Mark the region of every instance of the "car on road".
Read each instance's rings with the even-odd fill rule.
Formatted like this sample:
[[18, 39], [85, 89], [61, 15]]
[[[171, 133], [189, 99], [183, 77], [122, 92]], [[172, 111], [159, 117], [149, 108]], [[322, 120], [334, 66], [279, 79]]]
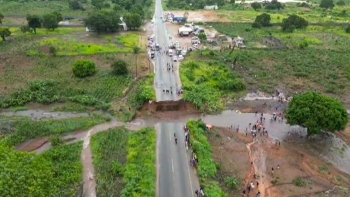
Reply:
[[178, 56], [178, 61], [181, 61], [185, 58], [181, 55]]
[[170, 57], [174, 55], [174, 51], [171, 49], [169, 49], [168, 54]]
[[172, 56], [173, 62], [178, 62], [178, 60], [177, 56], [173, 56], [173, 58]]
[[181, 55], [186, 56], [187, 52], [188, 51], [184, 49], [184, 50], [181, 51]]

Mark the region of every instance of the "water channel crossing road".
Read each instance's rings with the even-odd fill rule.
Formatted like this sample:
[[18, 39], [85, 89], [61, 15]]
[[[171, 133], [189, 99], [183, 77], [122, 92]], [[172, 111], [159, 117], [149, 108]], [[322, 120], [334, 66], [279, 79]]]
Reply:
[[[200, 187], [194, 171], [190, 165], [190, 150], [186, 151], [185, 144], [185, 137], [183, 129], [185, 122], [181, 123], [177, 122], [172, 123], [160, 123], [156, 125], [157, 135], [157, 197], [190, 197], [194, 196], [194, 191]], [[155, 83], [157, 101], [173, 101], [178, 99], [176, 92], [180, 83], [180, 79], [178, 75], [178, 66], [172, 62], [172, 59], [163, 52], [167, 50], [170, 43], [170, 39], [164, 22], [164, 13], [162, 7], [161, 0], [156, 0], [156, 4], [154, 20], [155, 34], [155, 41], [161, 48], [160, 52], [156, 52], [155, 63]], [[167, 70], [167, 63], [174, 64], [174, 72]], [[167, 89], [172, 90], [173, 94], [162, 92]], [[174, 136], [176, 132], [177, 144], [175, 143]]]

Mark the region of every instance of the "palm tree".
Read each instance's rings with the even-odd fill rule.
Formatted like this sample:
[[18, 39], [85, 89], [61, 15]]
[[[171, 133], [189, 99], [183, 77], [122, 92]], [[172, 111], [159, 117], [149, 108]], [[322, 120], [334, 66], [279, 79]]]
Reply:
[[133, 52], [135, 55], [135, 59], [136, 73], [136, 78], [137, 76], [137, 59], [139, 52], [140, 54], [141, 48], [135, 45], [134, 47], [133, 45]]

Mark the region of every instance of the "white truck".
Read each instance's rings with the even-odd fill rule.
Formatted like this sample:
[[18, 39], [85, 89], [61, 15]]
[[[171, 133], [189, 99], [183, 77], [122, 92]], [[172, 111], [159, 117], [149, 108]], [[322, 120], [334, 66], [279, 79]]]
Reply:
[[180, 27], [178, 31], [178, 34], [181, 36], [187, 36], [191, 34], [193, 30], [192, 28], [188, 27]]

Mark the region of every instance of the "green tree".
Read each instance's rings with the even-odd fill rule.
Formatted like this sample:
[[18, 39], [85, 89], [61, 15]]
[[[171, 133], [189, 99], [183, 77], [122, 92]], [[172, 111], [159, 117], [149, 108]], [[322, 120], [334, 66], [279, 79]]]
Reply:
[[11, 35], [11, 30], [10, 32], [9, 28], [1, 28], [0, 26], [0, 37], [4, 40], [2, 41], [6, 41], [5, 37], [7, 37]]
[[341, 0], [340, 0], [336, 3], [338, 6], [342, 6], [346, 5], [345, 1]]
[[125, 15], [124, 18], [123, 18], [126, 25], [129, 29], [134, 29], [134, 30], [140, 27], [142, 23], [142, 19], [141, 19], [140, 15], [139, 15], [136, 13], [129, 13]]
[[85, 20], [85, 25], [91, 29], [91, 30], [95, 31], [99, 34], [105, 32], [115, 32], [119, 29], [120, 19], [120, 18], [116, 12], [112, 11], [106, 11], [102, 10], [102, 11], [91, 12]]
[[79, 9], [83, 10], [83, 8], [81, 4], [76, 0], [72, 0], [74, 1], [68, 1], [69, 7], [70, 9], [75, 10], [79, 10]]
[[126, 61], [119, 59], [115, 61], [111, 66], [112, 70], [112, 74], [117, 75], [127, 75], [128, 73], [128, 63]]
[[252, 5], [251, 6], [255, 11], [262, 8], [261, 4], [258, 2], [254, 2], [250, 4]]
[[100, 10], [103, 8], [104, 1], [102, 0], [91, 0], [91, 4], [94, 8], [95, 6], [95, 9]]
[[34, 34], [36, 34], [36, 29], [41, 27], [42, 25], [42, 19], [37, 15], [30, 15], [28, 14], [26, 18], [27, 22], [28, 22], [28, 26], [33, 29]]
[[91, 76], [96, 73], [96, 67], [95, 63], [89, 60], [79, 60], [74, 64], [73, 68], [73, 72], [75, 76], [82, 78], [86, 77]]
[[271, 2], [267, 3], [265, 3], [265, 8], [270, 10], [279, 9], [277, 10], [283, 9], [283, 7], [282, 3], [281, 3], [276, 0], [272, 0]]
[[333, 0], [321, 0], [321, 2], [319, 6], [319, 7], [328, 9], [328, 8], [332, 9], [334, 6]]
[[135, 63], [136, 71], [135, 69], [136, 73], [136, 78], [138, 74], [137, 71], [137, 70], [138, 66], [137, 68], [138, 64], [137, 66], [138, 61], [137, 63], [138, 54], [140, 53], [141, 49], [141, 48], [137, 46], [133, 46], [133, 52], [135, 56]]
[[54, 12], [52, 13], [43, 15], [43, 19], [42, 23], [45, 28], [53, 30], [58, 27], [58, 23], [63, 20], [62, 15], [58, 12]]
[[283, 19], [281, 26], [283, 31], [289, 32], [293, 32], [295, 30], [293, 29], [297, 29], [306, 28], [308, 26], [308, 22], [303, 18], [297, 15], [293, 14], [287, 18]]
[[55, 15], [58, 22], [63, 21], [63, 17], [61, 13], [57, 11], [52, 12], [53, 15]]
[[54, 181], [54, 176], [51, 163], [41, 157], [37, 157], [34, 153], [20, 152], [15, 150], [0, 143], [0, 164], [1, 168], [0, 173], [0, 190], [1, 196], [12, 196], [23, 197], [21, 196], [32, 197], [51, 196], [58, 191], [54, 184], [52, 184]]
[[255, 20], [255, 23], [259, 24], [264, 27], [270, 26], [271, 24], [270, 25], [271, 18], [269, 14], [265, 13], [262, 14], [257, 16]]
[[307, 92], [307, 93], [296, 95], [291, 102], [287, 111], [286, 116], [289, 124], [294, 125], [299, 125], [307, 128], [307, 135], [309, 136], [320, 133], [323, 130], [332, 132], [344, 130], [347, 124], [348, 120], [348, 116], [347, 111], [343, 104], [339, 100], [332, 98], [313, 92]]
[[0, 13], [0, 25], [2, 25], [2, 20], [4, 19], [4, 15]]
[[131, 13], [135, 13], [139, 15], [143, 20], [145, 16], [145, 15], [144, 11], [141, 5], [140, 4], [136, 4], [135, 7], [134, 5], [130, 11]]

